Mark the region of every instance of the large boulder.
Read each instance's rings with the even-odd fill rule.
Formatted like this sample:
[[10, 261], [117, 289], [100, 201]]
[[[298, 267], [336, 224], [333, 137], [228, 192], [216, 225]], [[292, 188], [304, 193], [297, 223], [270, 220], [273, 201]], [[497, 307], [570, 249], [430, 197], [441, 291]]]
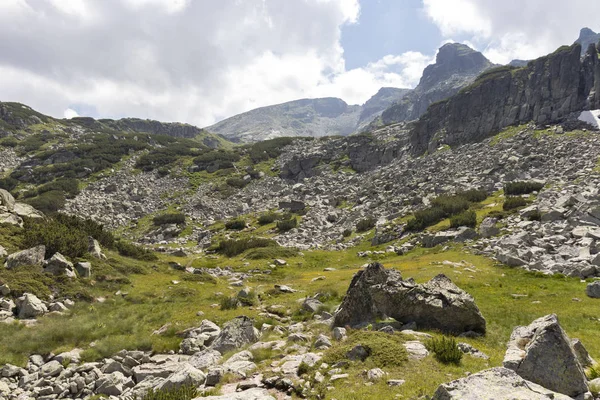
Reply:
[[509, 369], [499, 367], [483, 371], [439, 386], [431, 400], [482, 400], [487, 399], [492, 400], [546, 400], [550, 399], [559, 400], [571, 400], [571, 398], [544, 388], [534, 383], [525, 380], [513, 371]]
[[267, 390], [258, 388], [255, 388], [244, 391], [217, 396], [199, 397], [192, 400], [275, 400], [275, 397], [271, 396]]
[[588, 390], [585, 374], [570, 340], [560, 325], [556, 315], [552, 314], [535, 320], [528, 326], [520, 326], [515, 328], [512, 333], [504, 360], [504, 367], [514, 371], [523, 378], [553, 391], [573, 397], [585, 394]]
[[7, 191], [3, 189], [0, 189], [0, 207], [4, 208], [5, 210], [9, 212], [13, 212], [14, 211], [15, 201], [14, 197]]
[[25, 203], [15, 203], [14, 208], [14, 213], [21, 217], [34, 218], [39, 219], [44, 218], [44, 214], [30, 205]]
[[589, 283], [586, 288], [586, 294], [591, 298], [600, 298], [600, 281], [594, 281], [596, 282]]
[[21, 319], [27, 319], [34, 318], [38, 316], [42, 315], [48, 312], [46, 305], [36, 296], [30, 293], [26, 293], [17, 299], [16, 307], [17, 307], [18, 312], [17, 316]]
[[49, 259], [44, 262], [44, 272], [46, 272], [55, 275], [65, 275], [70, 278], [76, 277], [73, 264], [69, 261], [61, 254], [57, 252]]
[[419, 328], [436, 329], [445, 332], [458, 334], [468, 331], [485, 333], [486, 322], [471, 296], [453, 284], [451, 280], [443, 275], [438, 275], [425, 284], [417, 284], [412, 280], [403, 280], [399, 271], [391, 269], [386, 270], [380, 263], [373, 263], [363, 270], [355, 274], [346, 295], [334, 317], [333, 326], [363, 326], [378, 319], [390, 317], [402, 323], [415, 322]]
[[41, 245], [28, 249], [9, 255], [5, 263], [5, 267], [8, 269], [11, 269], [23, 266], [41, 266], [43, 265], [45, 253], [46, 249], [44, 245]]
[[192, 386], [197, 387], [205, 383], [206, 376], [203, 372], [189, 364], [185, 364], [184, 366], [166, 378], [157, 388], [159, 390], [173, 390], [181, 388], [183, 386]]
[[259, 340], [260, 334], [258, 330], [253, 325], [253, 320], [245, 316], [240, 316], [226, 323], [223, 327], [223, 329], [214, 340], [210, 347], [210, 348], [219, 352], [222, 354], [228, 351], [234, 350], [242, 347], [245, 345], [254, 343]]

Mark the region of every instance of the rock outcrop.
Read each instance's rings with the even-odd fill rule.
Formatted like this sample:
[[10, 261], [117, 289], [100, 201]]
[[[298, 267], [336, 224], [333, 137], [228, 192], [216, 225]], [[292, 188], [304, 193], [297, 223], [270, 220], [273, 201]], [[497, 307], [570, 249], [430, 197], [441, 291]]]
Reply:
[[41, 266], [43, 265], [46, 248], [43, 244], [32, 248], [20, 251], [16, 253], [9, 255], [5, 263], [5, 267], [8, 269], [12, 269], [24, 266]]
[[480, 53], [463, 44], [455, 43], [448, 43], [440, 48], [436, 58], [436, 63], [426, 67], [418, 86], [411, 92], [402, 97], [398, 102], [387, 109], [382, 114], [381, 118], [383, 125], [403, 121], [408, 121], [417, 119], [426, 112], [430, 104], [447, 98], [455, 94], [462, 88], [473, 82], [480, 73], [494, 66]]
[[237, 349], [245, 345], [257, 342], [260, 336], [259, 332], [253, 325], [253, 320], [244, 316], [240, 316], [226, 323], [218, 335], [211, 344], [210, 348], [219, 352], [222, 354], [228, 351]]
[[415, 322], [419, 328], [432, 329], [458, 334], [468, 331], [485, 333], [486, 323], [472, 297], [452, 283], [450, 279], [443, 275], [438, 275], [425, 284], [420, 285], [411, 280], [403, 280], [399, 271], [391, 269], [385, 269], [380, 263], [372, 263], [365, 269], [355, 274], [345, 297], [335, 315], [333, 326], [362, 326], [381, 318], [391, 317], [402, 323]]
[[432, 400], [480, 400], [484, 399], [503, 400], [546, 400], [550, 399], [559, 400], [571, 400], [571, 397], [554, 392], [534, 383], [525, 380], [510, 369], [502, 368], [493, 368], [445, 384], [440, 385], [433, 396]]
[[588, 28], [583, 28], [580, 32], [579, 38], [577, 39], [575, 43], [580, 44], [582, 48], [581, 56], [583, 57], [587, 48], [592, 44], [597, 45], [600, 41], [600, 33], [597, 33], [592, 30]]
[[573, 397], [585, 394], [588, 390], [585, 374], [570, 340], [558, 322], [556, 315], [549, 315], [533, 321], [529, 326], [522, 326], [515, 328], [511, 336], [503, 364], [505, 368], [511, 369], [523, 378], [540, 385], [550, 390]]
[[600, 107], [600, 63], [596, 46], [592, 45], [588, 48], [584, 59], [579, 58], [582, 50], [580, 43], [572, 46], [563, 46], [553, 53], [530, 62], [527, 67], [515, 68], [506, 66], [492, 69], [479, 76], [476, 81], [452, 97], [431, 105], [427, 111], [416, 124], [411, 133], [411, 142], [413, 153], [420, 154], [427, 150], [432, 150], [443, 144], [452, 146], [480, 140], [508, 126], [528, 123], [532, 121], [538, 124], [546, 124], [562, 121], [569, 117], [572, 113]]

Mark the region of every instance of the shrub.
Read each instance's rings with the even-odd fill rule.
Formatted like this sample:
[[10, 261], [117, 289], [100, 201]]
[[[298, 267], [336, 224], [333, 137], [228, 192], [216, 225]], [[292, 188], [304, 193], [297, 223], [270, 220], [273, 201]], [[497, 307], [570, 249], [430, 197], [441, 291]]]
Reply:
[[296, 217], [289, 219], [281, 220], [277, 222], [277, 229], [281, 232], [286, 232], [297, 227], [298, 225], [298, 221]]
[[0, 188], [4, 189], [10, 192], [18, 186], [19, 182], [18, 180], [11, 177], [8, 177], [0, 179]]
[[426, 341], [425, 345], [430, 352], [434, 353], [435, 358], [439, 361], [445, 364], [459, 364], [463, 356], [463, 352], [459, 349], [455, 339], [443, 337], [439, 338], [434, 337]]
[[153, 218], [153, 224], [157, 226], [165, 225], [170, 224], [185, 224], [185, 215], [181, 213], [168, 213], [166, 214], [158, 215]]
[[221, 298], [220, 303], [220, 309], [223, 310], [228, 310], [237, 309], [239, 305], [239, 300], [237, 296], [233, 296], [229, 297], [225, 296]]
[[95, 238], [103, 246], [109, 248], [113, 248], [115, 239], [112, 233], [104, 229], [103, 225], [96, 222], [90, 219], [84, 219], [77, 216], [73, 216], [60, 213], [53, 215], [53, 219], [73, 230], [77, 230], [81, 232], [81, 235], [86, 235]]
[[284, 147], [292, 143], [294, 139], [289, 137], [282, 137], [256, 143], [250, 146], [249, 153], [250, 157], [254, 163], [258, 163], [262, 161], [266, 161], [272, 158], [277, 158], [281, 153]]
[[241, 254], [247, 250], [257, 248], [275, 247], [279, 245], [273, 240], [269, 239], [257, 238], [246, 238], [248, 239], [232, 240], [223, 240], [213, 249], [219, 253], [231, 257]]
[[445, 214], [445, 216], [448, 216], [456, 214], [468, 209], [470, 205], [469, 201], [466, 199], [457, 195], [453, 196], [446, 195], [442, 195], [432, 200], [431, 204], [434, 207], [440, 208]]
[[0, 145], [4, 147], [12, 147], [10, 148], [16, 147], [19, 143], [19, 142], [16, 138], [12, 136], [8, 136], [0, 140]]
[[503, 211], [507, 211], [526, 206], [527, 202], [524, 198], [516, 196], [509, 196], [505, 198], [503, 205]]
[[350, 236], [351, 236], [353, 231], [350, 229], [345, 229], [342, 234], [343, 237], [346, 238]]
[[504, 187], [504, 191], [506, 195], [516, 195], [529, 194], [535, 191], [539, 191], [543, 188], [544, 184], [542, 183], [530, 181], [518, 181], [506, 183]]
[[63, 192], [55, 190], [50, 190], [52, 191], [45, 192], [35, 197], [25, 200], [25, 202], [40, 211], [47, 214], [51, 214], [56, 212], [63, 208], [66, 202]]
[[349, 335], [347, 340], [341, 343], [337, 343], [331, 348], [326, 351], [322, 361], [329, 364], [333, 364], [346, 359], [346, 353], [359, 343], [366, 348], [370, 354], [369, 359], [380, 368], [402, 366], [408, 359], [407, 351], [403, 345], [404, 340], [401, 334], [389, 334], [381, 332], [360, 330], [356, 331]]
[[78, 229], [75, 229], [54, 219], [43, 220], [35, 219], [27, 219], [25, 227], [24, 245], [27, 247], [34, 247], [42, 244], [46, 246], [46, 257], [51, 257], [54, 253], [58, 252], [67, 257], [73, 258], [82, 257], [87, 253], [89, 244], [87, 234]]
[[237, 296], [237, 299], [242, 306], [245, 306], [249, 307], [254, 306], [258, 304], [258, 297], [256, 291], [252, 290], [250, 290], [247, 296]]
[[451, 228], [457, 228], [463, 226], [474, 228], [477, 222], [477, 217], [475, 212], [467, 210], [459, 214], [455, 215], [450, 218]]
[[419, 231], [424, 229], [427, 227], [437, 223], [445, 218], [446, 214], [443, 209], [437, 207], [433, 207], [418, 211], [414, 215], [414, 217], [408, 220], [405, 229], [408, 231]]
[[158, 259], [156, 255], [151, 251], [145, 248], [122, 240], [117, 240], [119, 241], [115, 241], [115, 247], [120, 255], [133, 258], [144, 261], [154, 261]]
[[376, 219], [372, 217], [368, 217], [366, 218], [361, 220], [357, 223], [356, 227], [356, 231], [359, 232], [365, 232], [370, 230], [375, 227], [376, 223]]
[[233, 178], [228, 178], [226, 181], [227, 185], [240, 189], [241, 189], [248, 185], [251, 181], [243, 179], [242, 178], [232, 177]]
[[80, 193], [79, 185], [79, 181], [74, 178], [60, 178], [52, 182], [47, 183], [37, 188], [38, 195], [48, 192], [53, 191], [60, 191], [65, 193], [67, 198], [73, 198]]
[[485, 200], [488, 196], [487, 192], [485, 190], [481, 190], [471, 189], [473, 190], [461, 191], [456, 194], [457, 196], [465, 199], [470, 202], [475, 203], [481, 202]]
[[246, 225], [246, 221], [242, 219], [236, 219], [226, 222], [225, 225], [226, 229], [231, 230], [241, 230], [245, 229]]
[[188, 385], [173, 389], [169, 389], [159, 390], [152, 389], [145, 394], [142, 400], [191, 400], [201, 395], [196, 388], [192, 385]]
[[281, 218], [281, 215], [277, 213], [265, 213], [267, 214], [262, 214], [258, 219], [258, 224], [261, 225], [266, 225], [274, 222], [278, 219]]
[[301, 376], [310, 372], [311, 368], [306, 362], [301, 362], [298, 367], [297, 370], [297, 375], [300, 376]]

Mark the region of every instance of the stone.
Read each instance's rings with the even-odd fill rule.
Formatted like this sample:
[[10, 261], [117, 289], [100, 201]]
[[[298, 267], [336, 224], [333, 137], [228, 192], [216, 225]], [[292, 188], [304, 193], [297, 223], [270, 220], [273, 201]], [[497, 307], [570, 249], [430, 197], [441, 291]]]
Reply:
[[600, 281], [594, 281], [596, 282], [589, 283], [586, 288], [586, 293], [588, 297], [593, 298], [600, 298]]
[[350, 360], [354, 361], [358, 360], [363, 361], [367, 358], [369, 357], [370, 353], [369, 349], [359, 344], [358, 344], [346, 353], [346, 357]]
[[17, 202], [14, 208], [14, 213], [20, 217], [27, 218], [40, 219], [44, 218], [44, 214], [30, 205], [25, 203], [21, 203]]
[[[160, 364], [150, 363], [145, 363], [135, 366], [131, 368], [134, 378], [136, 382], [140, 382], [149, 377], [158, 378], [166, 378], [181, 368], [182, 366], [179, 362], [168, 361]], [[195, 367], [199, 369], [196, 365], [192, 364]]]
[[91, 274], [92, 266], [90, 262], [77, 262], [75, 265], [75, 269], [77, 273], [80, 278], [90, 278]]
[[23, 227], [24, 222], [23, 221], [20, 217], [14, 214], [8, 213], [1, 213], [0, 211], [0, 224], [8, 224]]
[[275, 289], [276, 289], [282, 293], [294, 293], [297, 291], [286, 285], [274, 285]]
[[224, 368], [220, 367], [211, 367], [213, 368], [209, 368], [206, 377], [205, 385], [213, 387], [219, 384], [225, 373], [225, 372]]
[[76, 275], [73, 268], [73, 264], [66, 259], [63, 255], [59, 253], [55, 253], [52, 257], [44, 262], [44, 272], [50, 273], [54, 275], [65, 275], [70, 278], [76, 277]]
[[8, 253], [4, 247], [0, 245], [0, 258], [3, 258], [7, 256], [8, 254]]
[[319, 311], [323, 306], [322, 302], [315, 298], [307, 297], [303, 302], [301, 308], [304, 311], [310, 313], [315, 313]]
[[120, 396], [128, 387], [132, 387], [133, 383], [130, 378], [126, 377], [120, 372], [112, 372], [114, 373], [104, 375], [97, 380], [95, 384], [95, 389], [96, 393], [101, 394], [112, 396]]
[[190, 358], [188, 362], [196, 368], [203, 370], [216, 365], [221, 361], [222, 357], [221, 353], [215, 350], [209, 349], [204, 350], [195, 354]]
[[511, 369], [524, 379], [531, 381], [548, 389], [572, 397], [576, 397], [585, 394], [588, 390], [585, 374], [569, 339], [559, 323], [557, 316], [553, 314], [535, 320], [528, 326], [516, 327], [512, 332], [503, 364], [505, 368]]
[[46, 305], [36, 296], [32, 294], [28, 293], [24, 293], [24, 295], [17, 299], [17, 311], [18, 318], [23, 319], [35, 318], [48, 312]]
[[232, 356], [224, 363], [222, 365], [226, 372], [235, 374], [244, 378], [246, 377], [248, 373], [256, 369], [257, 367], [253, 361], [254, 357], [250, 351], [244, 350], [244, 351], [237, 353]]
[[326, 336], [322, 334], [320, 334], [317, 338], [314, 344], [314, 347], [319, 350], [324, 350], [331, 347], [332, 345], [330, 339]]
[[525, 380], [513, 371], [509, 369], [499, 367], [483, 371], [455, 381], [440, 385], [434, 394], [431, 400], [480, 400], [484, 399], [497, 400], [571, 400], [569, 396], [554, 392], [534, 383]]
[[267, 390], [258, 388], [254, 388], [245, 391], [232, 393], [227, 394], [219, 396], [214, 396], [200, 397], [193, 400], [276, 400], [275, 397], [271, 396]]
[[222, 354], [228, 351], [234, 350], [246, 345], [254, 343], [258, 341], [260, 337], [260, 333], [253, 325], [253, 320], [244, 316], [240, 316], [226, 323], [220, 333], [215, 339], [211, 345], [210, 348], [219, 352]]
[[5, 267], [8, 269], [12, 269], [25, 266], [41, 266], [43, 265], [45, 253], [46, 249], [44, 245], [41, 245], [28, 249], [9, 255], [5, 263]]
[[347, 332], [345, 328], [341, 327], [336, 327], [332, 330], [332, 334], [333, 338], [337, 341], [344, 341], [346, 338], [347, 340]]
[[13, 212], [14, 210], [15, 203], [16, 203], [14, 198], [11, 193], [4, 189], [0, 189], [0, 206], [4, 206], [7, 210], [9, 212]]
[[592, 359], [587, 350], [584, 346], [579, 339], [571, 339], [571, 345], [576, 355], [579, 362], [583, 368], [587, 368], [597, 363]]
[[527, 264], [526, 261], [523, 260], [516, 255], [509, 251], [499, 251], [496, 256], [497, 260], [502, 263], [508, 266], [513, 267], [518, 267]]
[[407, 351], [410, 359], [417, 360], [421, 360], [428, 356], [429, 352], [424, 344], [419, 341], [407, 341], [403, 343], [403, 345]]
[[487, 238], [498, 235], [500, 232], [499, 228], [496, 227], [497, 219], [493, 218], [487, 217], [481, 223], [478, 231], [480, 236], [484, 238]]
[[90, 255], [98, 259], [106, 259], [106, 257], [102, 251], [101, 247], [98, 241], [92, 237], [90, 236], [88, 239], [89, 244], [88, 245], [88, 251]]
[[40, 371], [41, 376], [46, 378], [49, 377], [54, 377], [59, 375], [64, 369], [63, 365], [58, 361], [57, 360], [53, 360], [41, 366]]
[[374, 368], [367, 371], [367, 380], [368, 380], [372, 382], [378, 381], [382, 379], [386, 376], [386, 374], [382, 369], [378, 368]]
[[378, 319], [384, 319], [390, 317], [401, 323], [414, 322], [423, 329], [435, 329], [445, 332], [458, 334], [466, 331], [485, 332], [486, 323], [472, 297], [452, 283], [450, 279], [443, 275], [438, 275], [425, 284], [419, 285], [410, 280], [403, 280], [399, 271], [391, 269], [387, 270], [379, 263], [373, 263], [355, 274], [346, 295], [343, 300], [334, 317], [333, 326], [362, 326]]
[[206, 379], [206, 375], [200, 370], [189, 364], [185, 364], [184, 366], [166, 378], [161, 384], [157, 386], [157, 390], [173, 390], [181, 388], [183, 386], [192, 386], [197, 387], [205, 383]]

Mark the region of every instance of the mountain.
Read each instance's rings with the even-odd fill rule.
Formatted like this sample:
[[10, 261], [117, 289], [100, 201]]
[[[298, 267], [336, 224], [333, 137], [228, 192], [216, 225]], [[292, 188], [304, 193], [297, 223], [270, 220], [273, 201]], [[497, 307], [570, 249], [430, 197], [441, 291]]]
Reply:
[[584, 56], [588, 48], [592, 44], [597, 45], [600, 41], [600, 33], [596, 33], [588, 27], [581, 29], [579, 37], [574, 43], [581, 45], [581, 56]]
[[432, 105], [416, 124], [411, 133], [411, 142], [416, 153], [437, 148], [441, 144], [454, 145], [478, 141], [499, 131], [505, 127], [533, 122], [537, 124], [545, 124], [561, 122], [571, 117], [575, 113], [588, 109], [600, 109], [600, 61], [598, 57], [598, 49], [594, 46], [589, 47], [584, 58], [580, 57], [582, 46], [578, 43], [571, 46], [563, 46], [553, 53], [530, 62], [526, 67], [518, 68], [507, 66], [494, 68], [479, 76], [477, 80], [454, 96]]
[[315, 137], [338, 135], [346, 136], [356, 131], [378, 116], [389, 106], [411, 91], [410, 89], [382, 88], [362, 106], [349, 105], [339, 98], [329, 98], [303, 99], [255, 109], [229, 118], [206, 128], [207, 131], [216, 133], [236, 142], [254, 142], [283, 136], [294, 137], [302, 136]]
[[495, 65], [480, 53], [463, 44], [455, 43], [450, 43], [440, 47], [435, 63], [426, 67], [419, 84], [413, 91], [405, 96], [398, 102], [387, 109], [382, 114], [381, 121], [376, 121], [385, 125], [397, 122], [415, 120], [425, 113], [430, 104], [450, 97], [475, 80], [477, 76]]

